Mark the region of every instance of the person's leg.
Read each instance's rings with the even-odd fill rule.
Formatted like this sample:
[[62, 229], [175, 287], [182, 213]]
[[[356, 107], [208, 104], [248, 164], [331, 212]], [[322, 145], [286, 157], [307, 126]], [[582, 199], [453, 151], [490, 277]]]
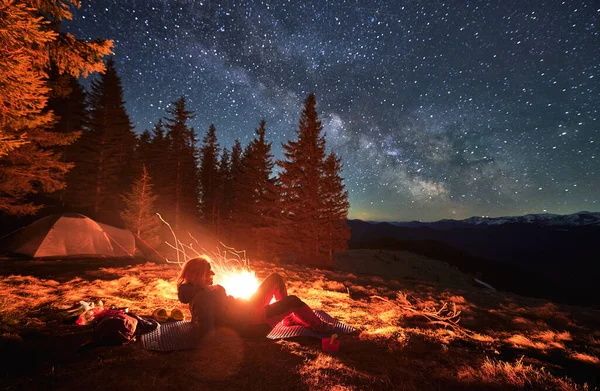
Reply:
[[283, 279], [278, 273], [272, 273], [264, 280], [249, 301], [256, 307], [263, 307], [269, 305], [273, 297], [278, 301], [287, 296], [287, 289]]
[[321, 320], [313, 311], [310, 307], [296, 296], [287, 296], [274, 303], [264, 307], [264, 315], [266, 323], [273, 327], [282, 320], [292, 315], [295, 320], [307, 326], [316, 331], [327, 332], [332, 330], [333, 326]]

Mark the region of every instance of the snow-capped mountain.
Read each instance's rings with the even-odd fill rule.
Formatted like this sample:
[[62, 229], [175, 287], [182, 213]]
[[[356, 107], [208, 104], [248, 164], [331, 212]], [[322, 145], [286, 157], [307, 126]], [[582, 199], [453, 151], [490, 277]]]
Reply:
[[485, 226], [509, 224], [532, 224], [546, 226], [600, 226], [600, 212], [592, 212], [582, 211], [576, 213], [565, 215], [552, 214], [548, 213], [538, 214], [528, 214], [523, 216], [491, 217], [480, 217], [476, 216], [461, 220], [456, 220], [446, 219], [435, 222], [420, 222], [416, 221], [408, 222], [390, 222], [394, 225], [404, 227], [425, 227], [441, 229], [445, 229], [469, 226]]

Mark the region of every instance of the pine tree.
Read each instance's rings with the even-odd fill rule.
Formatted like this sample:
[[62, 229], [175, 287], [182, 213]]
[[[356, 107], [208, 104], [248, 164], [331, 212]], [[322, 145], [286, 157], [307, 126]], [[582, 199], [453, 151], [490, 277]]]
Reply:
[[[54, 112], [57, 119], [53, 127], [53, 131], [60, 134], [81, 134], [87, 125], [88, 117], [88, 113], [86, 101], [86, 94], [83, 88], [76, 78], [70, 75], [59, 75], [53, 71], [51, 76], [52, 94], [47, 107]], [[72, 163], [87, 158], [78, 154], [83, 152], [79, 150], [77, 140], [75, 143], [53, 148], [56, 153], [61, 153], [63, 163]], [[65, 200], [68, 199], [69, 185], [73, 183], [73, 169], [66, 176], [67, 187], [61, 191], [56, 192], [52, 196], [53, 201], [59, 203], [61, 212], [70, 209]]]
[[146, 129], [137, 137], [137, 142], [135, 150], [136, 169], [141, 172], [144, 166], [147, 168], [148, 167], [148, 163], [152, 156], [151, 151], [152, 133]]
[[231, 167], [230, 154], [228, 149], [224, 148], [218, 165], [217, 178], [217, 188], [215, 196], [216, 198], [217, 212], [216, 229], [217, 237], [221, 238], [222, 242], [225, 238], [229, 239], [229, 224], [230, 218], [229, 214], [230, 208], [228, 204], [228, 199], [225, 195], [231, 191]]
[[273, 156], [271, 152], [271, 143], [267, 143], [265, 138], [266, 128], [266, 123], [263, 119], [256, 130], [256, 136], [248, 146], [242, 159], [241, 174], [238, 179], [238, 189], [240, 196], [237, 200], [237, 208], [240, 212], [236, 217], [238, 230], [240, 235], [245, 232], [246, 241], [244, 248], [263, 257], [267, 251], [269, 241], [276, 227], [275, 217], [277, 216], [275, 180], [271, 176], [274, 167]]
[[[59, 75], [53, 71], [52, 88], [52, 95], [48, 103], [48, 108], [54, 112], [56, 121], [53, 126], [53, 131], [60, 134], [68, 134], [81, 133], [86, 126], [88, 121], [88, 113], [86, 101], [86, 94], [83, 87], [76, 78], [70, 75]], [[61, 153], [64, 162], [68, 162], [73, 161], [73, 144], [55, 148], [55, 150]]]
[[310, 94], [306, 99], [301, 114], [297, 131], [298, 141], [290, 141], [283, 145], [285, 160], [277, 161], [282, 170], [279, 176], [280, 192], [280, 204], [282, 215], [279, 240], [283, 251], [290, 252], [298, 255], [304, 262], [314, 264], [321, 264], [326, 262], [322, 255], [322, 248], [324, 244], [320, 236], [322, 230], [320, 226], [323, 203], [320, 190], [325, 154], [325, 140], [322, 134], [322, 126], [316, 111], [316, 100], [314, 95]]
[[202, 217], [206, 222], [215, 229], [217, 217], [217, 202], [218, 170], [218, 158], [220, 149], [217, 141], [215, 125], [211, 124], [203, 140], [200, 150], [200, 176], [201, 202], [200, 204]]
[[145, 129], [139, 136], [137, 142], [136, 151], [137, 169], [141, 172], [142, 166], [145, 165], [155, 184], [157, 183], [163, 168], [168, 159], [168, 143], [165, 134], [164, 126], [162, 120], [159, 120], [151, 131]]
[[156, 247], [159, 243], [158, 231], [160, 222], [156, 214], [155, 203], [157, 198], [153, 191], [153, 186], [149, 174], [144, 164], [140, 177], [134, 183], [130, 192], [125, 193], [122, 197], [125, 208], [120, 214], [127, 228], [152, 247]]
[[77, 169], [73, 173], [73, 189], [71, 203], [87, 211], [97, 218], [102, 216], [104, 220], [116, 223], [116, 218], [123, 207], [122, 201], [119, 195], [126, 189], [130, 187], [134, 177], [134, 167], [136, 137], [126, 110], [120, 78], [117, 74], [113, 60], [109, 59], [106, 65], [106, 70], [99, 79], [92, 82], [92, 87], [89, 96], [90, 115], [89, 124], [89, 132], [85, 133], [80, 146], [86, 152], [80, 155], [81, 160], [76, 162]]
[[64, 176], [73, 165], [63, 161], [60, 155], [50, 148], [67, 145], [75, 141], [77, 133], [57, 134], [50, 129], [55, 115], [47, 107], [50, 90], [47, 79], [51, 64], [60, 75], [69, 74], [75, 77], [83, 76], [105, 69], [101, 58], [111, 52], [112, 42], [101, 40], [90, 42], [79, 41], [72, 34], [59, 34], [55, 26], [64, 19], [72, 19], [71, 6], [79, 6], [79, 0], [54, 1], [50, 0], [4, 1], [0, 6], [0, 90], [0, 213], [11, 214], [33, 214], [43, 206], [30, 202], [30, 195], [38, 193], [51, 193], [65, 187]]
[[158, 212], [167, 217], [172, 205], [172, 198], [170, 195], [170, 191], [172, 183], [171, 171], [169, 168], [171, 164], [170, 160], [169, 144], [162, 119], [159, 119], [152, 130], [150, 136], [149, 145], [143, 149], [143, 160], [146, 165], [154, 185], [155, 193], [158, 197], [156, 205]]
[[228, 244], [229, 242], [238, 246], [239, 236], [237, 233], [237, 217], [242, 211], [239, 204], [239, 197], [242, 193], [240, 186], [240, 179], [243, 174], [242, 169], [243, 149], [240, 140], [236, 139], [232, 148], [230, 166], [230, 172], [229, 181], [226, 185], [226, 190], [224, 195], [228, 218], [226, 222], [228, 228], [229, 238]]
[[197, 217], [198, 191], [198, 178], [196, 142], [196, 135], [193, 128], [188, 127], [188, 121], [194, 118], [194, 113], [186, 108], [186, 101], [184, 96], [171, 103], [166, 112], [171, 116], [165, 118], [167, 131], [166, 135], [167, 151], [165, 155], [164, 166], [155, 168], [163, 173], [161, 181], [162, 190], [164, 195], [160, 197], [160, 205], [165, 208], [165, 215], [175, 229], [181, 228], [185, 215], [192, 221]]
[[348, 210], [349, 208], [348, 195], [340, 175], [342, 170], [341, 159], [336, 154], [332, 152], [327, 157], [324, 163], [321, 187], [322, 208], [321, 212], [323, 221], [322, 228], [322, 237], [326, 238], [325, 248], [324, 249], [329, 260], [329, 264], [333, 266], [333, 253], [347, 250], [347, 242], [350, 237], [350, 231], [347, 221]]
[[15, 149], [27, 143], [25, 136], [24, 134], [18, 138], [8, 136], [4, 136], [1, 129], [0, 132], [0, 158], [8, 154]]

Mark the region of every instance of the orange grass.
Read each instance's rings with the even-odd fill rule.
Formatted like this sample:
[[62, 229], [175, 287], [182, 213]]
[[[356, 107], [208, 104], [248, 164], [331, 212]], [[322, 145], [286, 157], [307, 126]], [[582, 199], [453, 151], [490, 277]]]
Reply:
[[505, 362], [486, 358], [479, 368], [462, 368], [458, 375], [462, 380], [472, 384], [476, 383], [490, 388], [510, 386], [519, 389], [532, 389], [566, 391], [589, 390], [588, 384], [579, 385], [567, 378], [557, 378], [549, 373], [545, 368], [536, 368], [531, 365], [524, 364], [522, 359], [512, 362]]
[[[332, 357], [321, 350], [319, 340], [307, 338], [277, 341], [241, 339], [232, 330], [222, 329], [215, 338], [197, 350], [167, 353], [146, 352], [138, 343], [120, 347], [105, 347], [82, 353], [76, 349], [89, 335], [89, 327], [60, 325], [55, 319], [56, 312], [82, 300], [125, 306], [137, 314], [148, 315], [156, 308], [182, 308], [189, 319], [189, 310], [177, 301], [175, 283], [179, 269], [178, 265], [133, 261], [81, 260], [45, 262], [29, 261], [4, 261], [0, 265], [0, 332], [5, 334], [0, 347], [14, 358], [12, 365], [1, 369], [0, 384], [3, 388], [128, 389], [241, 389], [330, 390], [527, 389], [594, 389], [584, 384], [595, 380], [600, 346], [597, 342], [598, 317], [594, 310], [567, 306], [477, 288], [471, 282], [471, 278], [439, 262], [408, 253], [357, 249], [338, 256], [338, 270], [326, 270], [253, 261], [252, 266], [260, 279], [276, 271], [284, 276], [290, 293], [299, 296], [315, 309], [322, 309], [359, 330], [355, 335], [342, 335], [340, 354]], [[392, 301], [400, 291], [413, 298], [424, 308], [439, 308], [444, 301], [454, 304], [461, 313], [460, 329], [434, 324], [387, 302], [373, 299], [374, 294]], [[226, 334], [228, 343], [219, 343], [219, 337]]]

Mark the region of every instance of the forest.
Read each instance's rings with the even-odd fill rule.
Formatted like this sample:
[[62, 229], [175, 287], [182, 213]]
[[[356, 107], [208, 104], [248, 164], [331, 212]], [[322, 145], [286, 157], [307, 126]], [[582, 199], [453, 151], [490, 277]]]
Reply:
[[[112, 40], [83, 41], [60, 31], [61, 20], [72, 18], [70, 6], [80, 4], [73, 2], [42, 2], [38, 9], [21, 4], [4, 4], [0, 11], [1, 36], [0, 80], [0, 213], [5, 228], [23, 226], [24, 216], [40, 217], [55, 213], [80, 213], [101, 222], [127, 228], [147, 244], [159, 251], [168, 249], [163, 242], [173, 237], [170, 228], [181, 238], [192, 234], [201, 243], [206, 237], [206, 246], [220, 242], [248, 252], [250, 256], [268, 257], [324, 266], [332, 265], [334, 252], [346, 250], [350, 233], [346, 220], [349, 208], [348, 195], [343, 182], [341, 158], [327, 148], [313, 93], [307, 96], [301, 111], [295, 137], [283, 145], [284, 158], [276, 161], [271, 151], [266, 120], [257, 120], [253, 140], [245, 146], [238, 139], [233, 146], [219, 145], [217, 128], [212, 124], [202, 137], [189, 123], [196, 115], [183, 96], [170, 103], [163, 118], [157, 118], [153, 129], [138, 133], [127, 112], [122, 84], [112, 56]], [[90, 90], [85, 90], [79, 80], [93, 74]]]

